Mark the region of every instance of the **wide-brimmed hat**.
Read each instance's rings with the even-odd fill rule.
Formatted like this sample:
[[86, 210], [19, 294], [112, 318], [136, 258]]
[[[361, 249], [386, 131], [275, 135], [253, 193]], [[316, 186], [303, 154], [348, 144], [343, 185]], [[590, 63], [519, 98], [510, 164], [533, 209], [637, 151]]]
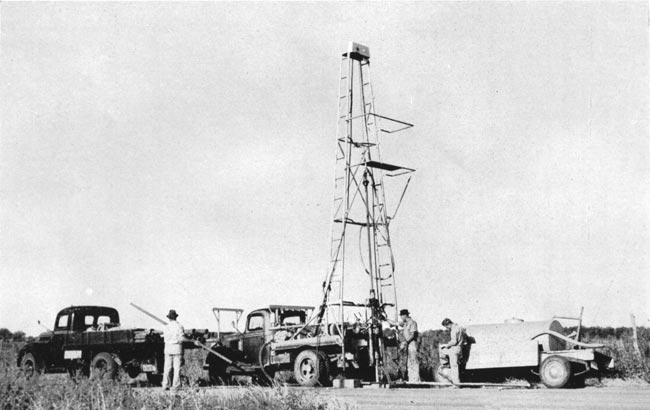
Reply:
[[410, 315], [410, 311], [409, 313], [408, 309], [401, 309], [399, 314], [401, 315], [399, 316], [406, 315]]
[[175, 319], [179, 316], [178, 315], [176, 311], [172, 309], [173, 310], [170, 310], [167, 316], [167, 318], [174, 320]]

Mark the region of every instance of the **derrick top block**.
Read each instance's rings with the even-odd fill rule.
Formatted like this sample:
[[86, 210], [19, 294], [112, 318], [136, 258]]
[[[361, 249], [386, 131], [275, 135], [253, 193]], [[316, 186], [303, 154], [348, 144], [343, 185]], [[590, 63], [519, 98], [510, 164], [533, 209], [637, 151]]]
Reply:
[[343, 55], [359, 61], [366, 60], [370, 58], [369, 48], [363, 45], [354, 42], [350, 42], [348, 48], [347, 52], [343, 54]]

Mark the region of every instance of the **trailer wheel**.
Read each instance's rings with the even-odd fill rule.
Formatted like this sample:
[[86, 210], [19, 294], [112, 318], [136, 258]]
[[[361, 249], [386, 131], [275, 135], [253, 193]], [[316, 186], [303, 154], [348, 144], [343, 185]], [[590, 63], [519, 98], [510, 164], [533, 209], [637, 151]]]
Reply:
[[37, 378], [40, 374], [40, 370], [37, 366], [37, 363], [33, 354], [32, 353], [28, 353], [23, 356], [21, 363], [21, 368], [24, 375], [27, 379]]
[[320, 353], [310, 349], [299, 352], [294, 364], [294, 376], [296, 380], [301, 386], [312, 387], [319, 385], [325, 385], [329, 382], [328, 375], [328, 363]]
[[117, 364], [111, 354], [103, 352], [96, 355], [92, 360], [90, 367], [90, 373], [91, 379], [96, 380], [106, 379], [109, 380], [114, 380], [117, 375]]
[[554, 355], [555, 356], [550, 356], [545, 359], [540, 366], [540, 378], [543, 384], [549, 388], [562, 388], [567, 384], [571, 376], [571, 366], [569, 361], [565, 358], [560, 356]]

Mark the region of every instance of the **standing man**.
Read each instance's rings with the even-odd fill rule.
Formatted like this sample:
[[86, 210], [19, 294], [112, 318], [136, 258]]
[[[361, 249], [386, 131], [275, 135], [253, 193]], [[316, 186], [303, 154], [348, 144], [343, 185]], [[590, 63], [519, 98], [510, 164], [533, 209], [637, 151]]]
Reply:
[[183, 350], [182, 343], [184, 339], [184, 328], [176, 321], [178, 314], [172, 308], [167, 315], [169, 322], [165, 327], [164, 332], [165, 349], [164, 350], [165, 358], [164, 365], [163, 386], [164, 390], [169, 390], [171, 382], [170, 377], [170, 373], [173, 369], [173, 380], [172, 389], [178, 389], [180, 386], [180, 369], [182, 364]]
[[466, 341], [466, 334], [464, 328], [453, 322], [449, 318], [445, 318], [442, 322], [442, 326], [450, 331], [450, 339], [449, 343], [440, 345], [440, 357], [447, 356], [449, 362], [451, 373], [451, 382], [455, 385], [460, 384], [459, 369], [459, 364], [462, 358], [462, 348]]
[[420, 382], [419, 365], [417, 356], [418, 344], [418, 333], [417, 324], [410, 316], [410, 312], [406, 309], [402, 309], [400, 312], [400, 316], [402, 323], [402, 341], [399, 350], [407, 352], [407, 363], [408, 381], [412, 383]]

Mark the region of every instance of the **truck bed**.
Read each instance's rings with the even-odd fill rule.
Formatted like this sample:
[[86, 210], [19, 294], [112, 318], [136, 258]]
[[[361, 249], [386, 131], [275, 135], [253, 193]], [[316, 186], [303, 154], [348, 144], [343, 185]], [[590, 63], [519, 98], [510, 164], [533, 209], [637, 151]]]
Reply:
[[90, 331], [78, 333], [69, 333], [65, 335], [64, 344], [67, 346], [80, 346], [118, 344], [138, 344], [143, 343], [164, 344], [162, 336], [159, 332], [142, 329], [120, 329], [118, 330], [96, 331]]

